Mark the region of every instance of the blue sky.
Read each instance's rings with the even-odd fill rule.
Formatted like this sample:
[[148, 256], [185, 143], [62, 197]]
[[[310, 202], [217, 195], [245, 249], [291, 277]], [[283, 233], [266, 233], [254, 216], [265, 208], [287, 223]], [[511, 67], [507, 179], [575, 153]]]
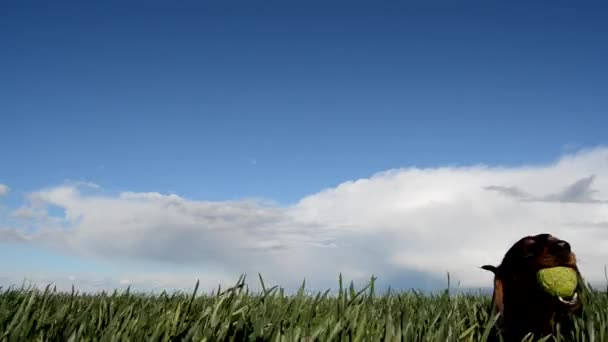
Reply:
[[[15, 210], [33, 207], [27, 196], [77, 182], [93, 182], [98, 188], [78, 187], [83, 194], [117, 199], [121, 192], [175, 194], [190, 201], [240, 201], [254, 197], [273, 201], [276, 208], [295, 206], [306, 196], [391, 169], [415, 167], [432, 168], [483, 165], [516, 169], [551, 164], [567, 153], [606, 144], [608, 73], [608, 8], [596, 3], [539, 2], [535, 3], [471, 2], [423, 4], [419, 2], [236, 2], [224, 3], [200, 2], [105, 2], [101, 4], [74, 2], [49, 3], [11, 1], [0, 4], [0, 39], [4, 47], [0, 56], [0, 113], [2, 117], [0, 182], [11, 189], [0, 200], [0, 226], [31, 233], [49, 225], [48, 221], [15, 219]], [[32, 273], [48, 268], [42, 260], [52, 260], [58, 271], [116, 270], [80, 256], [75, 252], [68, 257], [47, 246], [21, 246], [7, 240], [11, 247], [0, 252], [3, 261], [20, 247]], [[74, 227], [75, 223], [63, 216], [75, 203], [44, 199], [44, 216], [64, 219], [61, 227]], [[568, 174], [563, 185], [587, 174]]]

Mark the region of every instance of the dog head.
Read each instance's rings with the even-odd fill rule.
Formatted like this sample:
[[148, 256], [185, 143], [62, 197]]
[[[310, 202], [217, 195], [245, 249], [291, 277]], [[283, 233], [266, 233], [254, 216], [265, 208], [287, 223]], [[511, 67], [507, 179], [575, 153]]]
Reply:
[[[579, 293], [581, 289], [582, 279], [578, 270], [576, 256], [569, 243], [549, 234], [541, 234], [521, 238], [508, 250], [499, 266], [485, 265], [481, 268], [495, 273], [493, 301], [494, 308], [501, 313], [501, 320], [503, 331], [507, 336], [511, 335], [519, 337], [530, 332], [536, 335], [546, 335], [554, 332], [555, 323], [565, 322], [568, 313], [579, 313], [582, 309]], [[573, 296], [569, 298], [555, 297], [551, 296], [542, 290], [536, 280], [537, 272], [542, 269], [556, 266], [562, 266], [569, 267], [575, 270], [579, 279], [579, 287]]]

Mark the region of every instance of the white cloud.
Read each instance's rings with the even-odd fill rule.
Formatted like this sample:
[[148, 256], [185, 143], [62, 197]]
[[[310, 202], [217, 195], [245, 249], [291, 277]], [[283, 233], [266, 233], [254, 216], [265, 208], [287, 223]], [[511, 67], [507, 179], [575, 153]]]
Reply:
[[19, 219], [26, 220], [44, 220], [48, 218], [48, 211], [43, 208], [31, 206], [23, 207], [19, 208], [13, 212], [11, 216]]
[[10, 190], [10, 189], [7, 185], [1, 184], [0, 185], [0, 197], [5, 196]]
[[13, 228], [0, 227], [0, 243], [5, 242], [25, 242], [29, 239], [27, 235], [20, 230]]
[[[446, 271], [463, 286], [491, 286], [491, 274], [478, 268], [484, 264], [498, 264], [511, 244], [524, 235], [549, 232], [570, 241], [579, 258], [582, 271], [590, 282], [604, 282], [604, 265], [608, 263], [608, 192], [608, 149], [596, 149], [565, 156], [551, 165], [512, 168], [480, 166], [390, 170], [365, 179], [348, 182], [306, 197], [291, 207], [282, 208], [255, 201], [210, 202], [189, 200], [176, 195], [125, 192], [115, 197], [80, 193], [78, 185], [66, 185], [39, 191], [30, 195], [31, 207], [51, 205], [65, 209], [65, 227], [58, 227], [47, 221], [34, 233], [19, 232], [33, 243], [43, 244], [85, 256], [108, 260], [138, 259], [167, 262], [183, 265], [199, 265], [216, 270], [216, 279], [231, 279], [246, 271], [250, 278], [260, 271], [272, 283], [290, 286], [299, 284], [305, 276], [312, 287], [335, 286], [338, 273], [342, 271], [348, 279], [364, 280], [373, 274], [395, 287], [432, 287], [445, 285]], [[112, 283], [117, 285], [123, 280], [133, 283], [138, 280], [132, 275], [125, 275]]]

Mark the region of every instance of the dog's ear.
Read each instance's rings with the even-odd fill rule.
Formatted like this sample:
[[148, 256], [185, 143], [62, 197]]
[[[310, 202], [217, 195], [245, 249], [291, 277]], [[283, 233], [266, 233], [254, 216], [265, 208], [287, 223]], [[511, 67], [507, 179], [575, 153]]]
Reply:
[[504, 311], [504, 288], [502, 280], [498, 278], [496, 278], [494, 284], [494, 289], [493, 293], [492, 302], [493, 305], [495, 310], [496, 310], [502, 314]]
[[495, 274], [497, 274], [498, 268], [496, 266], [490, 265], [484, 265], [480, 267], [485, 270], [490, 271]]
[[500, 278], [498, 274], [498, 267], [491, 265], [484, 265], [480, 268], [491, 272], [495, 275], [494, 280], [493, 292], [492, 299], [492, 308], [498, 312], [502, 313], [504, 308], [503, 298], [504, 294], [504, 289], [503, 282]]

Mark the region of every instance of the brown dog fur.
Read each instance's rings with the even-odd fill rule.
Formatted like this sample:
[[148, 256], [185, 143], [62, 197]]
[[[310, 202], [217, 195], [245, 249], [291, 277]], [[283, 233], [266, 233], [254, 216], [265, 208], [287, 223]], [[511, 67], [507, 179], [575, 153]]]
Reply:
[[581, 315], [583, 305], [580, 299], [570, 304], [565, 304], [558, 299], [548, 295], [539, 288], [536, 281], [536, 274], [540, 269], [557, 266], [565, 266], [573, 268], [577, 272], [579, 279], [579, 287], [576, 294], [580, 293], [583, 282], [577, 266], [576, 256], [571, 250], [569, 243], [559, 239], [549, 234], [541, 234], [521, 238], [508, 250], [499, 266], [485, 265], [481, 267], [494, 273], [494, 286], [492, 304], [494, 312], [500, 313], [498, 328], [505, 341], [520, 341], [529, 333], [534, 334], [535, 339], [550, 335], [555, 335], [557, 323], [559, 323], [561, 335], [568, 336], [572, 327], [571, 314]]

